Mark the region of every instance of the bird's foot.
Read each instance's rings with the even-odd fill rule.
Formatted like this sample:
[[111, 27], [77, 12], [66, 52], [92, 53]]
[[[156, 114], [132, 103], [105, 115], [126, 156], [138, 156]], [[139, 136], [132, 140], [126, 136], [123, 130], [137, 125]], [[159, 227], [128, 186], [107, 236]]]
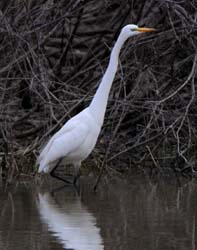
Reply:
[[68, 185], [72, 185], [73, 183], [73, 182], [67, 179], [61, 177], [55, 174], [53, 173], [55, 172], [50, 172], [51, 177], [55, 178], [62, 181]]
[[74, 176], [73, 185], [76, 185], [79, 180], [80, 176], [81, 176], [81, 172], [80, 169], [76, 172], [78, 173]]

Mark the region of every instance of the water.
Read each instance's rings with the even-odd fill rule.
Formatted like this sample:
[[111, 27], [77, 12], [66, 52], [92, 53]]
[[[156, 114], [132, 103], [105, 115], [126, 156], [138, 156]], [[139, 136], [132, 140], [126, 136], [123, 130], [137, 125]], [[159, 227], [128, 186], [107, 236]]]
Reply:
[[0, 191], [0, 250], [86, 250], [130, 250], [134, 249], [145, 250], [173, 250], [196, 249], [197, 183], [196, 181], [176, 180], [178, 179], [151, 181], [145, 178], [139, 178], [132, 176], [128, 181], [122, 180], [116, 181], [114, 180], [109, 183], [102, 184], [96, 194], [91, 191], [92, 183], [88, 180], [83, 180], [81, 187], [80, 194], [72, 187], [54, 191], [53, 188], [58, 187], [59, 183], [41, 186], [30, 181], [21, 181], [6, 189], [1, 184]]

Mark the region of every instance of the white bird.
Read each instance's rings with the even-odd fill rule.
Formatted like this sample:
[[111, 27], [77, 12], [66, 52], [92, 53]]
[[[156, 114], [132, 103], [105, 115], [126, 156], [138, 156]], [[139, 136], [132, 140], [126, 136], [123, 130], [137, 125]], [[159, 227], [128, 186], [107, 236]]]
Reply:
[[59, 241], [63, 246], [64, 249], [87, 250], [93, 250], [91, 249], [100, 250], [104, 250], [103, 241], [100, 231], [100, 228], [98, 228], [95, 216], [91, 213], [88, 210], [81, 202], [80, 198], [77, 196], [72, 197], [70, 196], [66, 196], [66, 199], [60, 199], [56, 202], [57, 197], [53, 198], [49, 193], [43, 195], [39, 193], [39, 200], [38, 207], [41, 218], [44, 223], [48, 225], [48, 228]]
[[62, 161], [66, 164], [74, 164], [77, 173], [74, 179], [74, 184], [80, 175], [80, 170], [81, 162], [87, 158], [94, 148], [98, 138], [104, 119], [110, 89], [118, 67], [118, 61], [120, 50], [124, 43], [128, 38], [142, 33], [156, 31], [152, 28], [138, 27], [137, 25], [131, 24], [123, 27], [111, 53], [109, 64], [100, 84], [89, 106], [72, 118], [66, 122], [64, 126], [57, 132], [53, 135], [40, 154], [37, 161], [39, 165], [39, 169], [38, 172], [50, 172], [51, 176], [59, 179], [68, 183], [70, 182], [56, 175], [55, 171]]

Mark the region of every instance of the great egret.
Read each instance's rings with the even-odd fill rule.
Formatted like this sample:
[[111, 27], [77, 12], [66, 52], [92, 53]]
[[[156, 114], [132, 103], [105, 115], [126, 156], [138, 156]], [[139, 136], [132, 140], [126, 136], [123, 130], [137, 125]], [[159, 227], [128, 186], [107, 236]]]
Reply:
[[146, 32], [151, 32], [156, 29], [151, 28], [139, 27], [133, 24], [123, 27], [112, 51], [107, 69], [97, 90], [89, 106], [72, 118], [66, 122], [64, 126], [59, 131], [54, 134], [42, 151], [38, 159], [39, 168], [38, 172], [50, 172], [51, 176], [70, 184], [71, 182], [56, 175], [55, 171], [61, 162], [65, 164], [74, 164], [76, 171], [76, 175], [73, 182], [75, 184], [80, 174], [80, 170], [81, 162], [88, 157], [88, 156], [92, 151], [96, 143], [103, 123], [110, 89], [116, 73], [118, 65], [118, 61], [120, 50], [124, 43], [129, 37]]

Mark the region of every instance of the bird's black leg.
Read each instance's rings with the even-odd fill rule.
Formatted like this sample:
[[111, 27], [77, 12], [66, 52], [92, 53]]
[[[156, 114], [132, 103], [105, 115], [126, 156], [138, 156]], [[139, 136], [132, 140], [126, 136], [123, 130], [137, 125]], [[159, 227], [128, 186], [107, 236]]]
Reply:
[[80, 168], [79, 168], [74, 178], [73, 183], [75, 186], [77, 182], [77, 181], [80, 177], [81, 173]]
[[55, 166], [51, 171], [50, 173], [51, 177], [55, 178], [62, 181], [67, 184], [74, 184], [72, 182], [61, 177], [55, 174], [55, 170], [57, 169], [60, 164], [62, 160], [63, 159], [60, 159]]

